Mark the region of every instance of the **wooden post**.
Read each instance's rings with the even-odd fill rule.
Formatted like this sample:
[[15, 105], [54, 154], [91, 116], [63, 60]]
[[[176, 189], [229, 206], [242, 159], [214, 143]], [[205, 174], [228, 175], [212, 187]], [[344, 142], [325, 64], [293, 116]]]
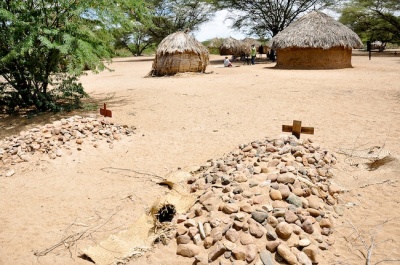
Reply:
[[294, 120], [293, 123], [293, 125], [282, 125], [282, 131], [285, 132], [292, 132], [292, 136], [293, 134], [297, 139], [301, 139], [300, 138], [301, 133], [310, 134], [314, 134], [314, 128], [312, 127], [301, 127], [301, 121]]
[[107, 109], [106, 107], [106, 103], [104, 103], [104, 109], [101, 109], [100, 107], [100, 114], [106, 117], [110, 117], [111, 119], [112, 115], [112, 111]]

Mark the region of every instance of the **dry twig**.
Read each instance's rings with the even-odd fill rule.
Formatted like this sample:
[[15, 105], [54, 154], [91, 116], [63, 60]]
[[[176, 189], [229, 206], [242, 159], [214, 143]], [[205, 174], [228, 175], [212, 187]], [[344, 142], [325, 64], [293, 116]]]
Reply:
[[[377, 237], [385, 224], [386, 224], [390, 221], [387, 219], [374, 227], [373, 231], [369, 231], [369, 243], [363, 235], [362, 231], [356, 228], [353, 223], [349, 221], [350, 227], [353, 231], [348, 237], [345, 237], [345, 240], [353, 244], [358, 240], [362, 245], [356, 245], [356, 250], [364, 257], [365, 261], [365, 265], [375, 265], [386, 262], [399, 262], [400, 260], [395, 258], [391, 258], [391, 253], [381, 260], [377, 262], [372, 263], [373, 252], [376, 247], [381, 244], [393, 241], [392, 239], [387, 239], [377, 243]], [[354, 233], [356, 237], [353, 241], [348, 239], [354, 235]]]
[[387, 179], [389, 180], [380, 181], [382, 182], [370, 183], [366, 184], [359, 187], [360, 188], [365, 188], [369, 186], [375, 185], [386, 184], [384, 183], [393, 184], [397, 182], [397, 180], [393, 180]]
[[[121, 168], [107, 167], [106, 167], [104, 168], [99, 169], [108, 173], [113, 173], [112, 170], [122, 171], [126, 171], [135, 173], [141, 175], [155, 177], [155, 178], [160, 180], [161, 181], [165, 179], [157, 174], [151, 173], [142, 172], [130, 169]], [[125, 176], [135, 178], [140, 178], [140, 177], [123, 174]], [[152, 179], [149, 179], [152, 181], [158, 183]]]
[[[56, 249], [62, 246], [64, 246], [70, 252], [71, 258], [72, 256], [71, 249], [79, 240], [84, 239], [90, 237], [93, 233], [97, 232], [109, 222], [119, 211], [119, 209], [106, 219], [106, 221], [96, 226], [87, 228], [82, 231], [69, 235], [63, 237], [59, 242], [52, 246], [42, 251], [34, 251], [34, 255], [38, 257], [41, 257], [46, 255]], [[73, 225], [77, 225], [74, 220], [74, 222], [73, 223], [69, 225], [66, 231], [70, 229]]]

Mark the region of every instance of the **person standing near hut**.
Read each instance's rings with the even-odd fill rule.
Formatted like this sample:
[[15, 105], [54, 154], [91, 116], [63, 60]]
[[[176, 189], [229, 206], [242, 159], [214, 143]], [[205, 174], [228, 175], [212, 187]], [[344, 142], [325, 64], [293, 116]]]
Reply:
[[256, 49], [254, 43], [251, 47], [251, 64], [254, 65], [255, 63], [256, 53]]
[[260, 45], [258, 48], [259, 58], [261, 59], [262, 58], [262, 54], [264, 54], [264, 49], [263, 45]]
[[267, 57], [269, 56], [270, 60], [273, 62], [275, 62], [276, 58], [276, 55], [275, 50], [271, 49], [269, 52], [269, 53]]

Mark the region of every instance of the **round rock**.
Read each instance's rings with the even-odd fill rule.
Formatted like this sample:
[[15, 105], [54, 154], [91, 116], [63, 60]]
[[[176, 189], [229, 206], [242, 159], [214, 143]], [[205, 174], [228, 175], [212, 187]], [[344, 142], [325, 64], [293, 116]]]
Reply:
[[329, 219], [327, 218], [323, 218], [319, 223], [320, 227], [323, 228], [331, 228], [332, 226], [332, 225]]
[[276, 252], [277, 247], [281, 244], [281, 241], [276, 240], [274, 241], [268, 241], [265, 243], [266, 249], [272, 253]]
[[268, 213], [260, 211], [253, 211], [251, 214], [253, 219], [257, 221], [259, 223], [263, 223], [268, 216]]
[[237, 241], [239, 237], [239, 233], [234, 229], [229, 229], [226, 233], [225, 235], [226, 239], [232, 242], [236, 242]]
[[274, 200], [282, 200], [282, 195], [280, 191], [279, 190], [271, 189], [270, 194], [269, 194], [271, 199]]
[[250, 234], [257, 238], [261, 238], [264, 234], [264, 231], [261, 225], [258, 223], [254, 221], [249, 224], [249, 230]]
[[177, 237], [177, 244], [187, 244], [192, 241], [191, 240], [191, 239], [189, 235], [181, 235]]
[[275, 231], [278, 236], [283, 239], [288, 239], [291, 235], [293, 231], [293, 229], [291, 225], [285, 222], [281, 222], [276, 226]]
[[223, 212], [227, 214], [230, 214], [235, 213], [239, 211], [239, 206], [237, 204], [233, 203], [226, 203], [223, 207]]
[[288, 246], [284, 245], [286, 244], [281, 244], [277, 247], [277, 251], [285, 261], [291, 265], [296, 265], [297, 263], [297, 258], [295, 254], [291, 252], [291, 251]]
[[310, 219], [306, 219], [302, 224], [302, 228], [306, 233], [311, 234], [314, 232], [314, 228]]
[[242, 245], [246, 245], [251, 244], [254, 242], [254, 238], [248, 233], [241, 233], [240, 236], [240, 241]]
[[311, 259], [312, 263], [319, 263], [318, 251], [318, 247], [312, 244], [304, 248], [303, 249], [302, 251]]
[[282, 199], [287, 199], [289, 197], [290, 193], [290, 191], [289, 186], [281, 184], [279, 186], [279, 190], [282, 196]]
[[258, 251], [257, 246], [253, 244], [250, 244], [246, 246], [246, 253], [245, 258], [248, 263], [251, 263], [256, 257], [258, 253]]
[[190, 258], [195, 256], [199, 254], [200, 250], [200, 247], [196, 245], [192, 244], [179, 244], [177, 248], [177, 255], [180, 255], [184, 257], [188, 257]]
[[288, 210], [285, 212], [285, 216], [284, 217], [287, 223], [294, 223], [298, 220], [298, 216], [292, 211]]

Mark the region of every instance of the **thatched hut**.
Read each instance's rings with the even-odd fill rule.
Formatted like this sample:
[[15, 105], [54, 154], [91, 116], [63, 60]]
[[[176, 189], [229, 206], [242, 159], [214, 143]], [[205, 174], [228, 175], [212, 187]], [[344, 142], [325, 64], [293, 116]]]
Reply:
[[258, 49], [261, 45], [262, 44], [258, 41], [252, 38], [246, 38], [244, 39], [239, 41], [240, 45], [241, 54], [245, 56], [250, 56], [251, 54], [251, 47], [253, 44], [258, 52]]
[[214, 37], [216, 38], [211, 39], [208, 44], [207, 47], [210, 48], [219, 48], [222, 44], [223, 40], [224, 39], [220, 38]]
[[261, 54], [267, 54], [269, 52], [270, 48], [268, 45], [260, 45], [258, 48], [258, 53]]
[[241, 46], [240, 41], [237, 40], [231, 37], [224, 39], [221, 46], [220, 47], [220, 55], [228, 55], [241, 56]]
[[153, 63], [153, 67], [151, 74], [156, 76], [173, 75], [177, 73], [190, 72], [205, 72], [206, 68], [209, 63], [209, 53], [207, 48], [205, 47], [193, 37], [183, 32], [177, 32], [167, 36], [167, 37], [162, 40], [157, 49], [155, 59]]
[[352, 48], [362, 48], [362, 43], [358, 35], [344, 25], [325, 14], [317, 11], [313, 11], [291, 24], [272, 39], [272, 49], [276, 50], [277, 54], [277, 68], [296, 69], [329, 69], [348, 68], [352, 67], [351, 60]]
[[238, 40], [239, 49], [238, 50], [237, 56], [250, 56], [251, 52], [251, 45], [248, 43], [242, 40]]
[[257, 40], [253, 38], [245, 38], [244, 40], [243, 38], [243, 42], [245, 42], [249, 44], [249, 46], [254, 45], [255, 45], [255, 46], [257, 50], [260, 45], [261, 47], [261, 43]]

